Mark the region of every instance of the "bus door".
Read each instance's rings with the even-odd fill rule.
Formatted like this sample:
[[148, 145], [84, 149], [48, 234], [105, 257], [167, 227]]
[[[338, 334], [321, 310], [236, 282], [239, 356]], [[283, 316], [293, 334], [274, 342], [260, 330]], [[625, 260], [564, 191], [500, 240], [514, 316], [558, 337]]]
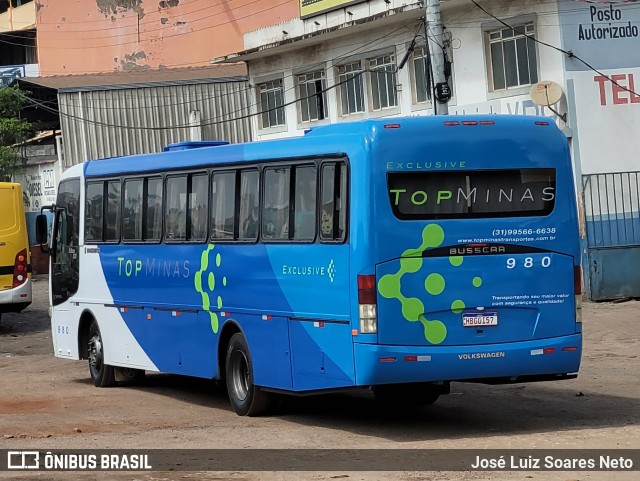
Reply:
[[66, 301], [77, 292], [79, 284], [79, 221], [80, 179], [70, 179], [61, 182], [58, 191], [54, 224], [50, 277], [51, 300], [54, 307], [54, 312], [52, 323], [54, 346], [57, 355], [67, 355], [77, 350], [77, 339], [69, 323], [69, 312], [71, 308]]
[[382, 344], [446, 346], [469, 345], [523, 341], [575, 334], [574, 263], [572, 244], [558, 240], [563, 236], [573, 238], [578, 229], [571, 211], [573, 191], [556, 198], [556, 169], [507, 169], [479, 171], [388, 173], [388, 180], [391, 204], [396, 223], [384, 253], [386, 259], [376, 265], [378, 293], [378, 342]]

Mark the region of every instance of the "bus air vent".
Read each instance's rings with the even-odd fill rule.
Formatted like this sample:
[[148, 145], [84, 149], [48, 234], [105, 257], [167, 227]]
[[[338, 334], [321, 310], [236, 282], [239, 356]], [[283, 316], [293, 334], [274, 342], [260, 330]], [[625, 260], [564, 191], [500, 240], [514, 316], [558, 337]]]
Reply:
[[186, 141], [184, 142], [173, 143], [166, 146], [166, 147], [162, 150], [166, 152], [171, 151], [176, 151], [193, 149], [198, 148], [219, 146], [223, 145], [227, 145], [230, 143], [227, 141]]

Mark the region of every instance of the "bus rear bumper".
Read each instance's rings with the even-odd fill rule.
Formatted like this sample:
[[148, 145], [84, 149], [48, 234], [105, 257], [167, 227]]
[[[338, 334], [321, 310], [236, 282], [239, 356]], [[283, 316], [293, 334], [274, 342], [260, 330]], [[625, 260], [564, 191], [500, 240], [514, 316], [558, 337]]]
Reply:
[[354, 349], [357, 385], [362, 386], [395, 383], [464, 381], [494, 382], [498, 379], [502, 379], [506, 382], [518, 380], [551, 379], [556, 375], [560, 378], [567, 374], [575, 373], [579, 370], [582, 345], [581, 333], [562, 337], [520, 342], [467, 346], [402, 346], [367, 344], [355, 343]]
[[23, 284], [15, 288], [0, 291], [0, 312], [20, 312], [32, 302], [32, 290], [31, 279], [27, 279]]

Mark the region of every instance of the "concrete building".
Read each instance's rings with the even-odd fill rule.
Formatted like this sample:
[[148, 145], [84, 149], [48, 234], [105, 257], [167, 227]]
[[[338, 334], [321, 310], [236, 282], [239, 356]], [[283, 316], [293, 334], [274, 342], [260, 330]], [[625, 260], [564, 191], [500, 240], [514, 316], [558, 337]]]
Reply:
[[39, 76], [39, 71], [37, 57], [35, 20], [35, 7], [36, 3], [32, 0], [7, 0], [0, 3], [0, 87], [9, 85], [16, 78]]
[[[231, 142], [243, 142], [252, 140], [251, 126], [247, 116], [247, 96], [248, 86], [245, 66], [241, 64], [147, 71], [122, 72], [85, 75], [41, 77], [21, 80], [20, 85], [27, 90], [48, 89], [57, 101], [62, 139], [62, 170], [87, 160], [127, 155], [158, 152], [171, 143], [190, 140], [227, 140]], [[44, 102], [36, 103], [46, 109]]]
[[160, 0], [151, 2], [140, 0], [85, 0], [79, 1], [37, 0], [38, 45], [42, 75], [78, 75], [120, 71], [147, 70], [207, 66], [212, 55], [219, 55], [242, 49], [242, 33], [294, 18], [298, 13], [296, 0], [272, 0], [268, 1], [244, 0], [223, 1], [197, 0]]
[[[593, 299], [640, 296], [640, 232], [640, 188], [638, 182], [640, 139], [640, 54], [636, 47], [640, 38], [640, 4], [634, 1], [516, 0], [481, 0], [479, 6], [468, 0], [442, 0], [445, 34], [444, 51], [451, 62], [450, 85], [454, 95], [449, 105], [450, 113], [500, 113], [548, 115], [566, 134], [572, 150], [580, 203], [586, 287]], [[283, 22], [273, 19], [272, 25], [243, 34], [244, 48], [223, 56], [212, 55], [212, 62], [246, 61], [249, 74], [253, 129], [260, 140], [303, 134], [306, 129], [329, 123], [384, 116], [433, 115], [423, 21], [424, 4], [402, 0], [330, 1], [301, 2], [297, 17]], [[534, 104], [529, 93], [534, 83], [551, 80], [562, 86], [562, 99], [551, 109]], [[415, 41], [406, 65], [400, 71], [396, 67]]]

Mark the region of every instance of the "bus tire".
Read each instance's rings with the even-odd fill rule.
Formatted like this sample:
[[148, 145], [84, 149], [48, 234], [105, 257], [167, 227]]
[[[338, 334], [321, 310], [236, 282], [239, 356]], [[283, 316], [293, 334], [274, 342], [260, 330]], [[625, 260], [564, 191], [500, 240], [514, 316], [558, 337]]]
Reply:
[[236, 413], [241, 416], [256, 416], [264, 412], [268, 409], [270, 403], [271, 397], [269, 393], [262, 391], [253, 383], [254, 375], [253, 367], [248, 345], [245, 338], [242, 333], [235, 333], [231, 338], [229, 342], [226, 355], [225, 370], [226, 383], [229, 397], [232, 407]]
[[437, 401], [440, 396], [441, 392], [440, 388], [428, 383], [412, 383], [410, 384], [395, 384], [375, 386], [373, 390], [376, 401], [382, 405], [387, 406], [393, 406], [418, 407], [433, 404]]
[[109, 387], [115, 385], [115, 376], [113, 367], [104, 363], [104, 347], [99, 328], [97, 323], [94, 319], [90, 324], [88, 337], [89, 339], [88, 354], [90, 375], [93, 383], [96, 387]]

